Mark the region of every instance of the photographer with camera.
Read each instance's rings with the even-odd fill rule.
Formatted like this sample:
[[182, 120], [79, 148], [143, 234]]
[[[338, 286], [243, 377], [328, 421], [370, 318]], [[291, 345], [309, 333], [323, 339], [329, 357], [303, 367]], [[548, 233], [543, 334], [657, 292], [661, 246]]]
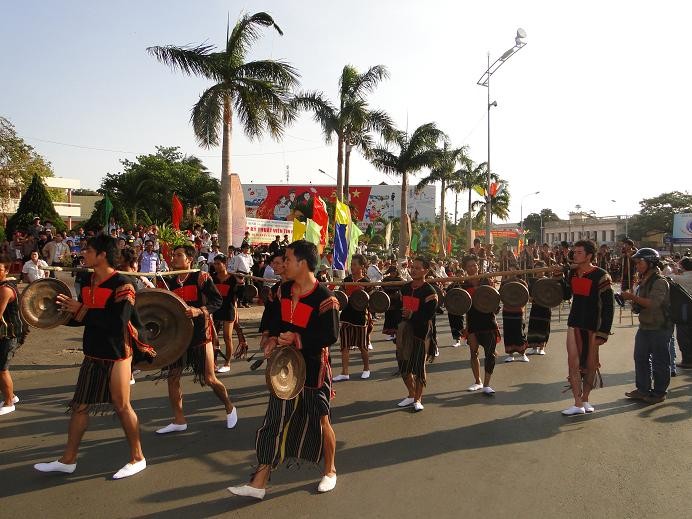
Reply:
[[634, 353], [636, 390], [625, 393], [627, 397], [653, 404], [664, 401], [670, 381], [670, 369], [671, 361], [669, 342], [673, 332], [673, 325], [669, 313], [669, 286], [667, 280], [662, 276], [660, 268], [660, 256], [657, 250], [649, 248], [640, 248], [631, 258], [635, 265], [640, 280], [636, 293], [629, 290], [621, 292], [622, 299], [632, 301], [633, 310], [639, 316], [639, 328], [635, 337]]

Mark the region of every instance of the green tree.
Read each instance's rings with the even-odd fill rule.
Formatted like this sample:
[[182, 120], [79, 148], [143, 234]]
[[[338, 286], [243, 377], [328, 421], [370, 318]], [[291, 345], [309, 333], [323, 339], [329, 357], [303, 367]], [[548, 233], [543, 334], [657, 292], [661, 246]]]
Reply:
[[[472, 244], [473, 215], [472, 194], [477, 188], [485, 188], [487, 183], [487, 163], [475, 164], [470, 157], [465, 156], [460, 162], [461, 168], [455, 172], [456, 179], [450, 183], [450, 188], [457, 192], [468, 191], [468, 202], [466, 218], [467, 224], [467, 230], [466, 243]], [[491, 177], [494, 181], [498, 180], [497, 176], [493, 173]]]
[[195, 135], [200, 145], [206, 148], [218, 146], [221, 132], [222, 150], [219, 238], [223, 251], [231, 242], [231, 199], [230, 186], [231, 164], [231, 139], [234, 116], [239, 120], [248, 138], [258, 138], [267, 132], [276, 139], [282, 135], [285, 124], [294, 118], [295, 113], [290, 104], [291, 91], [298, 84], [298, 73], [292, 66], [282, 61], [272, 60], [247, 61], [247, 54], [260, 35], [260, 29], [264, 27], [274, 28], [280, 34], [284, 34], [270, 15], [261, 11], [253, 15], [243, 15], [227, 36], [224, 49], [217, 52], [213, 45], [183, 46], [157, 46], [146, 49], [161, 62], [188, 75], [199, 75], [215, 83], [202, 93], [199, 100], [192, 108], [191, 121]]
[[[505, 180], [500, 179], [496, 180], [503, 187], [501, 192], [492, 198], [491, 205], [491, 212], [492, 216], [504, 221], [508, 219], [509, 215], [510, 194], [508, 184]], [[476, 201], [472, 203], [472, 210], [477, 211], [474, 220], [474, 225], [477, 227], [482, 227], [485, 225], [486, 213], [486, 199], [481, 201]]]
[[[433, 168], [438, 160], [439, 152], [436, 144], [444, 137], [444, 133], [436, 127], [434, 123], [428, 123], [417, 127], [410, 136], [405, 132], [398, 130], [391, 131], [386, 140], [386, 146], [374, 148], [371, 152], [371, 163], [378, 169], [388, 174], [399, 175], [402, 179], [401, 208], [401, 217], [407, 214], [408, 200], [408, 175], [419, 171], [425, 168]], [[406, 226], [400, 224], [399, 241], [399, 257], [405, 257], [408, 244], [407, 240], [411, 237], [406, 235]]]
[[369, 150], [373, 147], [372, 132], [381, 134], [392, 130], [391, 118], [383, 111], [370, 109], [367, 100], [367, 94], [371, 93], [382, 80], [388, 78], [388, 73], [384, 65], [371, 66], [365, 73], [359, 73], [357, 69], [351, 65], [345, 65], [338, 82], [339, 108], [335, 107], [321, 92], [307, 92], [298, 94], [293, 101], [294, 107], [312, 111], [316, 121], [321, 125], [326, 143], [330, 144], [335, 134], [337, 138], [337, 180], [336, 193], [339, 200], [344, 200], [344, 192], [348, 193], [350, 178], [350, 155], [355, 146], [369, 159]]
[[[9, 120], [0, 116], [0, 201], [8, 200], [12, 198], [19, 198], [21, 194], [29, 185], [35, 175], [42, 177], [54, 176], [51, 165], [18, 135], [15, 128]], [[0, 212], [4, 209], [0, 203]]]
[[556, 222], [560, 220], [558, 216], [549, 208], [545, 208], [540, 211], [540, 213], [532, 213], [526, 216], [523, 221], [522, 224], [523, 229], [528, 230], [528, 236], [532, 238], [541, 239], [541, 228], [544, 227], [546, 222]]
[[628, 230], [631, 237], [636, 240], [641, 240], [647, 235], [658, 233], [671, 233], [673, 229], [673, 216], [677, 213], [687, 213], [692, 212], [692, 195], [678, 191], [663, 193], [655, 197], [644, 199], [639, 202], [641, 208], [640, 214], [629, 219]]
[[435, 164], [431, 169], [429, 174], [420, 180], [416, 189], [419, 191], [429, 184], [440, 181], [441, 185], [441, 206], [440, 231], [441, 255], [445, 257], [446, 253], [447, 236], [446, 227], [446, 211], [445, 202], [447, 189], [458, 180], [459, 175], [456, 169], [459, 162], [469, 159], [466, 155], [468, 148], [464, 146], [457, 148], [452, 148], [446, 140], [440, 150]]
[[58, 231], [64, 231], [66, 227], [65, 224], [55, 210], [53, 203], [45, 186], [39, 175], [35, 174], [29, 186], [21, 199], [16, 212], [7, 222], [6, 231], [8, 235], [12, 235], [15, 230], [20, 230], [27, 229], [33, 222], [34, 217], [39, 216], [42, 221], [50, 220]]

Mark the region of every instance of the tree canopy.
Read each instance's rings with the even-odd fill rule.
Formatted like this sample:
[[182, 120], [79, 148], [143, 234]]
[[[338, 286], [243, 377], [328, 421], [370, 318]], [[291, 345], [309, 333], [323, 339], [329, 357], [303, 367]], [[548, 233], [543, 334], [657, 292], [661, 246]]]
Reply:
[[524, 218], [522, 226], [528, 232], [527, 236], [530, 238], [535, 238], [539, 240], [541, 236], [541, 227], [544, 227], [547, 222], [556, 222], [560, 220], [558, 216], [550, 208], [544, 208], [538, 213], [531, 213]]
[[16, 230], [24, 230], [29, 228], [33, 222], [34, 217], [39, 216], [42, 222], [50, 220], [58, 231], [63, 231], [66, 227], [64, 222], [57, 213], [48, 192], [41, 178], [38, 174], [34, 174], [31, 183], [22, 197], [16, 212], [8, 221], [6, 227], [8, 237]]
[[692, 195], [686, 192], [672, 191], [673, 192], [663, 193], [655, 197], [643, 199], [639, 202], [641, 209], [640, 213], [631, 218], [629, 224], [629, 233], [632, 238], [636, 240], [641, 240], [647, 235], [658, 233], [672, 233], [673, 227], [673, 216], [677, 213], [687, 213], [692, 212]]
[[[131, 227], [137, 224], [165, 223], [171, 221], [171, 209], [173, 193], [177, 195], [184, 207], [184, 224], [203, 223], [207, 228], [216, 229], [218, 218], [219, 179], [213, 178], [198, 157], [183, 155], [177, 147], [158, 147], [156, 153], [137, 157], [135, 161], [122, 160], [123, 171], [116, 173], [110, 173], [102, 180], [99, 193], [108, 194], [113, 206], [113, 215], [117, 222], [126, 227]], [[88, 229], [99, 229], [103, 224], [102, 203], [97, 203], [89, 221], [84, 226]]]

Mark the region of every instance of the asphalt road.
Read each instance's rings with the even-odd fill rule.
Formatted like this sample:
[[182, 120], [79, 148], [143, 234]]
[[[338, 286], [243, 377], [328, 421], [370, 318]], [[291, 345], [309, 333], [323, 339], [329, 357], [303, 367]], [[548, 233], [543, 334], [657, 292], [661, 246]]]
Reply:
[[[569, 393], [564, 393], [566, 370], [564, 319], [553, 322], [554, 330], [546, 357], [531, 357], [531, 363], [498, 363], [493, 380], [497, 392], [494, 398], [464, 391], [472, 381], [467, 347], [453, 349], [445, 316], [438, 318], [441, 355], [430, 367], [423, 412], [414, 414], [395, 405], [406, 394], [400, 378], [391, 376], [395, 368], [393, 349], [380, 333], [375, 334], [371, 380], [338, 383], [332, 416], [337, 437], [338, 487], [330, 494], [315, 493], [320, 474], [314, 467], [282, 468], [273, 474], [270, 490], [262, 503], [229, 495], [225, 487], [247, 481], [254, 463], [254, 434], [264, 414], [267, 397], [263, 370], [251, 372], [246, 361], [235, 362], [230, 373], [222, 376], [240, 413], [237, 428], [226, 430], [224, 412], [211, 391], [192, 384], [191, 376], [183, 380], [189, 429], [185, 432], [158, 438], [153, 431], [170, 421], [165, 383], [155, 383], [142, 373], [133, 389], [133, 402], [140, 419], [148, 469], [134, 477], [114, 482], [110, 477], [127, 461], [128, 451], [118, 420], [110, 416], [93, 418], [84, 439], [76, 472], [71, 475], [39, 474], [31, 465], [58, 458], [64, 445], [68, 420], [63, 411], [75, 384], [80, 357], [79, 329], [34, 330], [14, 361], [13, 374], [20, 401], [16, 412], [0, 418], [0, 517], [9, 517], [261, 517], [609, 517], [689, 517], [692, 468], [691, 390], [692, 372], [683, 372], [671, 382], [669, 397], [663, 404], [647, 406], [624, 399], [624, 392], [633, 387], [632, 344], [635, 330], [626, 314], [600, 355], [606, 387], [592, 393], [595, 414], [565, 419], [558, 411], [570, 405]], [[352, 356], [352, 373], [359, 374], [359, 358]], [[341, 362], [333, 351], [336, 374]]]

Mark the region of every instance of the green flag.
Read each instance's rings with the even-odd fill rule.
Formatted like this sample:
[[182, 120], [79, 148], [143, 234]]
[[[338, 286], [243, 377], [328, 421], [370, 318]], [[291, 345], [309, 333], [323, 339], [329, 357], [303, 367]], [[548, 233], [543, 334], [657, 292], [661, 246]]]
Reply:
[[307, 219], [305, 234], [305, 240], [319, 246], [320, 242], [321, 232], [321, 226], [311, 219]]
[[349, 248], [348, 252], [347, 265], [350, 267], [351, 258], [355, 252], [360, 237], [363, 233], [353, 221], [349, 226]]
[[411, 237], [410, 248], [415, 252], [418, 250], [420, 234], [416, 233]]
[[109, 198], [107, 193], [106, 193], [103, 200], [104, 218], [104, 230], [107, 234], [109, 231], [108, 227], [110, 215], [112, 211], [113, 206]]

